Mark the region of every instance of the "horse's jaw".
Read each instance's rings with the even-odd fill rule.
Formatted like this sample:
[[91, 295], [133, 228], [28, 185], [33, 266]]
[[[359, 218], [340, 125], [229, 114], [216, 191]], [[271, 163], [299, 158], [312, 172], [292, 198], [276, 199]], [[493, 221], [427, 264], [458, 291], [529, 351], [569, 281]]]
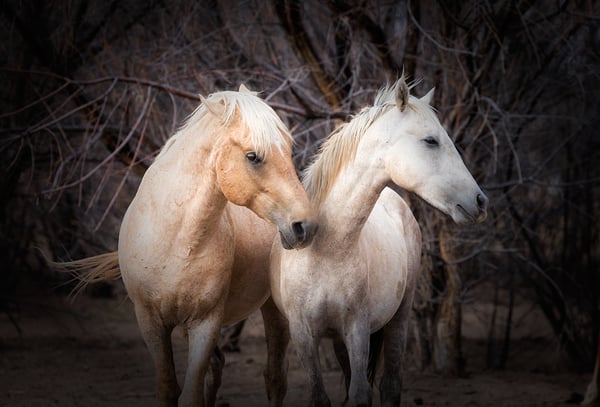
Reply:
[[445, 202], [434, 199], [429, 199], [419, 194], [416, 194], [419, 196], [426, 202], [433, 207], [451, 218], [458, 225], [480, 223], [486, 219], [487, 215], [487, 199], [483, 194], [486, 203], [482, 205], [477, 204], [477, 199], [475, 199], [475, 203], [459, 202], [461, 203]]

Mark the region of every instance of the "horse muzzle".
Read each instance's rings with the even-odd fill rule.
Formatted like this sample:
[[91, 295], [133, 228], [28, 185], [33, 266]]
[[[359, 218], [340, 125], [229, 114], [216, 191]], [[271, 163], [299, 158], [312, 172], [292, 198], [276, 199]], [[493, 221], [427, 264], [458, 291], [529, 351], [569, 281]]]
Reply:
[[312, 240], [318, 228], [316, 222], [306, 221], [294, 221], [285, 228], [279, 228], [279, 232], [282, 245], [286, 250], [295, 249], [299, 249], [307, 246]]
[[487, 216], [487, 208], [489, 200], [482, 192], [479, 192], [473, 201], [465, 204], [457, 204], [455, 208], [455, 213], [451, 216], [456, 223], [479, 223], [485, 220]]

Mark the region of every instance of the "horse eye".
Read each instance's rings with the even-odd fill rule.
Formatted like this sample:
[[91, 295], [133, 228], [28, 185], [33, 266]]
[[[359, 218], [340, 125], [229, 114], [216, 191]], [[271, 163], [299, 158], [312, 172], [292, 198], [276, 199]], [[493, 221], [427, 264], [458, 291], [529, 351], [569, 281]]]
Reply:
[[257, 152], [248, 152], [246, 155], [247, 160], [254, 164], [259, 164], [263, 161], [262, 160], [256, 153]]
[[425, 143], [430, 146], [438, 146], [439, 144], [438, 140], [435, 138], [431, 136], [427, 137], [424, 140]]

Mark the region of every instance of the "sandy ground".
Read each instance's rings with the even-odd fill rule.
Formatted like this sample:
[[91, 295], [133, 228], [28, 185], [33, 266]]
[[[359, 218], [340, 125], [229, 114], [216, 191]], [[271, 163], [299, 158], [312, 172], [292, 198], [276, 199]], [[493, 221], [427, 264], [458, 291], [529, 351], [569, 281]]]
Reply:
[[[40, 296], [22, 301], [17, 312], [20, 333], [5, 313], [0, 316], [0, 406], [13, 407], [59, 406], [155, 406], [153, 366], [136, 326], [131, 303], [125, 299], [96, 299], [81, 297], [72, 303], [61, 297]], [[548, 347], [532, 341], [512, 358], [518, 361], [504, 371], [485, 371], [477, 357], [477, 340], [466, 337], [464, 346], [469, 368], [465, 378], [448, 377], [419, 371], [409, 366], [405, 372], [403, 406], [575, 406], [573, 399], [583, 392], [591, 375], [575, 373], [556, 367]], [[267, 406], [262, 374], [266, 358], [260, 315], [253, 313], [242, 335], [241, 353], [227, 353], [223, 381], [218, 400], [219, 406]], [[289, 385], [286, 406], [308, 406], [308, 390], [304, 374], [292, 348], [290, 352]], [[333, 405], [340, 405], [343, 398], [342, 378], [329, 345], [326, 341], [323, 345], [323, 360], [326, 383]], [[180, 332], [175, 332], [175, 354], [180, 381], [185, 371], [186, 344]]]

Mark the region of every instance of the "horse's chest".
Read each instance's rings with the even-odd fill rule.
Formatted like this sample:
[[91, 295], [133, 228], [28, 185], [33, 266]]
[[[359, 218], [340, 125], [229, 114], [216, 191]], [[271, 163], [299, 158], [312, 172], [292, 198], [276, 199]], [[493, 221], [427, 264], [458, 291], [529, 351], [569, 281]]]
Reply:
[[326, 325], [333, 327], [359, 315], [368, 319], [373, 330], [378, 329], [393, 317], [401, 303], [407, 288], [407, 277], [406, 268], [401, 259], [382, 262], [380, 258], [376, 261], [367, 261], [368, 256], [358, 260], [347, 258], [343, 261], [338, 259], [329, 263], [321, 261], [320, 268], [315, 268], [311, 276], [311, 280], [299, 286], [296, 295], [304, 300], [300, 302], [304, 313], [312, 315], [321, 320], [326, 319]]

